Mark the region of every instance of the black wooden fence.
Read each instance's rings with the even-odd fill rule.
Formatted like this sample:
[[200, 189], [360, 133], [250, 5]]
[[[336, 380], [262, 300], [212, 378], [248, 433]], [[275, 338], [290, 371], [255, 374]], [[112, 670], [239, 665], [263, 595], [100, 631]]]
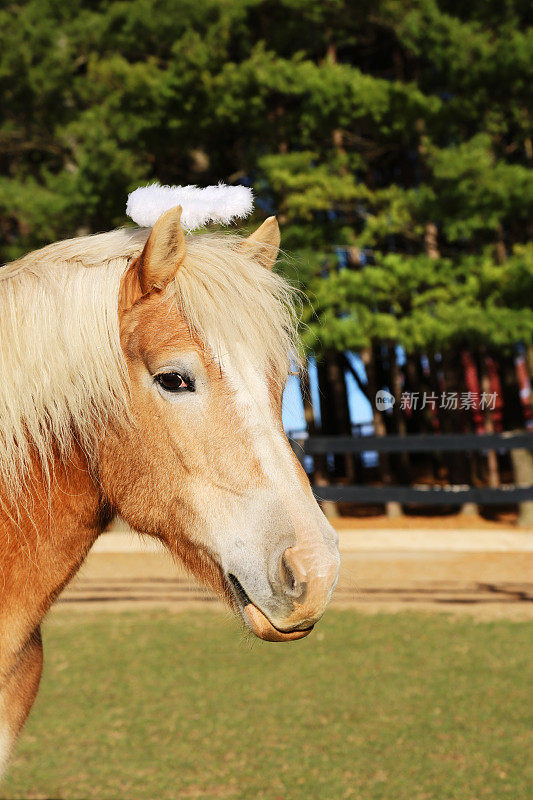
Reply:
[[[367, 452], [400, 453], [447, 452], [466, 452], [507, 451], [522, 449], [533, 451], [533, 433], [511, 432], [495, 434], [449, 434], [394, 436], [377, 437], [373, 436], [352, 437], [348, 436], [318, 436], [292, 439], [292, 446], [301, 462], [306, 455], [331, 454], [349, 454]], [[325, 500], [366, 504], [384, 504], [388, 502], [397, 502], [401, 504], [442, 505], [460, 505], [467, 503], [501, 505], [533, 501], [533, 486], [503, 485], [497, 488], [475, 487], [464, 485], [434, 486], [402, 486], [386, 484], [378, 487], [362, 485], [314, 485], [313, 490], [318, 500]]]

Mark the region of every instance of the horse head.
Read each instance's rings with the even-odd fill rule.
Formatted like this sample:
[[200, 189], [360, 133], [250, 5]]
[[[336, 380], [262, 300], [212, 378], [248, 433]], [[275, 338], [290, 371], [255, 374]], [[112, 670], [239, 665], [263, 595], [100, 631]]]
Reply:
[[119, 301], [120, 340], [129, 378], [129, 414], [123, 425], [109, 425], [100, 447], [98, 476], [109, 503], [133, 528], [158, 538], [206, 584], [225, 596], [255, 635], [272, 642], [303, 638], [323, 614], [337, 580], [339, 564], [336, 534], [315, 501], [309, 483], [284, 433], [281, 418], [282, 394], [289, 368], [289, 350], [294, 344], [290, 288], [272, 271], [280, 241], [278, 223], [272, 216], [247, 239], [205, 235], [185, 237], [180, 224], [180, 207], [167, 211], [154, 226], [141, 254], [129, 266], [121, 281]]

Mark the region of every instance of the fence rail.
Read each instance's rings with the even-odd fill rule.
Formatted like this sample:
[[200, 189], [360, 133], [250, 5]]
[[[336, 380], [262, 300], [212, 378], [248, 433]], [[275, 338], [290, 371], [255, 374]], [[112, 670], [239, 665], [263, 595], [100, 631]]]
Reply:
[[342, 436], [316, 436], [305, 439], [294, 439], [298, 446], [302, 447], [305, 454], [318, 454], [331, 453], [342, 454], [374, 451], [381, 452], [459, 452], [496, 450], [533, 449], [533, 433], [510, 432], [494, 434], [416, 434], [405, 436], [362, 436], [358, 437]]
[[[375, 437], [371, 436], [350, 437], [346, 436], [321, 436], [293, 439], [293, 448], [300, 461], [307, 455], [330, 454], [346, 454], [367, 452], [396, 453], [452, 452], [485, 452], [489, 450], [508, 451], [520, 449], [533, 451], [533, 433], [510, 432], [494, 434], [443, 434]], [[401, 486], [388, 484], [383, 486], [349, 485], [313, 485], [313, 490], [318, 500], [367, 504], [383, 504], [396, 501], [401, 504], [437, 505], [460, 505], [467, 503], [502, 505], [533, 501], [533, 486], [506, 485], [496, 488], [464, 486]]]
[[440, 487], [422, 487], [386, 486], [380, 487], [344, 485], [325, 486], [313, 485], [313, 491], [317, 500], [329, 500], [339, 502], [348, 502], [366, 504], [382, 504], [388, 502], [397, 502], [401, 504], [440, 505], [448, 506], [459, 505], [466, 503], [501, 505], [520, 503], [533, 500], [533, 487], [517, 487], [513, 486], [496, 488], [451, 486]]

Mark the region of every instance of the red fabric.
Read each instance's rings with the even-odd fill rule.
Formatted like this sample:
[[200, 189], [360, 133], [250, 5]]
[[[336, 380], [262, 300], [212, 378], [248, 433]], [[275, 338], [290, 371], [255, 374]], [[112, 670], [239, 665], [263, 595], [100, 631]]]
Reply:
[[464, 376], [466, 388], [473, 398], [472, 407], [470, 410], [476, 433], [484, 433], [484, 419], [483, 414], [480, 409], [480, 387], [477, 369], [474, 359], [469, 351], [464, 350], [461, 355], [464, 372]]

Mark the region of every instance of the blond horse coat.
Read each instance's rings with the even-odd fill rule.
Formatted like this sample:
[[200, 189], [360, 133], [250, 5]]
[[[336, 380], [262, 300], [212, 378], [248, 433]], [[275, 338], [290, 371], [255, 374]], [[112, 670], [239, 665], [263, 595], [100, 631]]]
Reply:
[[113, 514], [119, 513], [136, 529], [159, 539], [205, 583], [223, 595], [255, 634], [269, 641], [286, 641], [306, 636], [325, 609], [337, 579], [339, 560], [335, 533], [323, 516], [281, 427], [281, 397], [296, 339], [291, 290], [271, 269], [279, 247], [278, 223], [271, 217], [249, 238], [209, 234], [185, 237], [180, 225], [180, 208], [165, 213], [152, 229], [121, 230], [52, 245], [0, 269], [0, 771], [36, 696], [42, 666], [41, 621], [56, 596], [77, 570]]

